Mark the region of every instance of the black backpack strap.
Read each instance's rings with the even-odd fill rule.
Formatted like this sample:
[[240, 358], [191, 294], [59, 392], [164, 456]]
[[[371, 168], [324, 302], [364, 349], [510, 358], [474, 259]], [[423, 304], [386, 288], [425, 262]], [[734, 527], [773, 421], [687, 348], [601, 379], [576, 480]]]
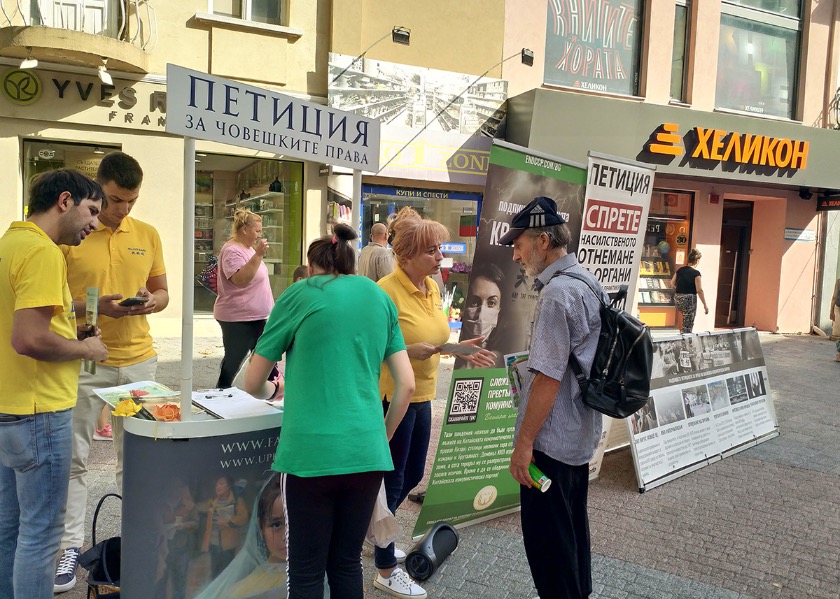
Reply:
[[[581, 392], [585, 390], [588, 383], [588, 376], [584, 371], [576, 355], [572, 352], [569, 357], [569, 364], [579, 385]], [[571, 272], [567, 272], [568, 269], [559, 270], [553, 273], [549, 281], [560, 275], [571, 277], [578, 280], [586, 284], [603, 306], [607, 305], [603, 298], [602, 294], [597, 291], [585, 277]]]
[[601, 304], [605, 307], [610, 306], [617, 308], [619, 308], [619, 303], [621, 303], [621, 309], [625, 309], [628, 292], [628, 285], [621, 285], [614, 298], [612, 298], [609, 304], [603, 300], [603, 295], [594, 287], [592, 285], [588, 279], [578, 274], [567, 272], [567, 269], [557, 271], [553, 274], [550, 280], [561, 275], [567, 276], [578, 280], [585, 283], [596, 296]]

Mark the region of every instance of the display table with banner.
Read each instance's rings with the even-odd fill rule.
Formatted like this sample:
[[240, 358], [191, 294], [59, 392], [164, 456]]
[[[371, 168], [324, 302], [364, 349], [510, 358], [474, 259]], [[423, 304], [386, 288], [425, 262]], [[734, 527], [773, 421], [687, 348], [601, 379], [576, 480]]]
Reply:
[[255, 499], [270, 472], [282, 422], [282, 411], [275, 414], [220, 420], [201, 415], [188, 422], [163, 422], [125, 418], [122, 524], [121, 595], [125, 599], [195, 597], [231, 560], [244, 542]]
[[655, 340], [651, 382], [651, 397], [643, 408], [626, 420], [640, 493], [777, 436], [779, 431], [763, 355], [758, 334], [754, 328], [732, 330], [664, 337]]

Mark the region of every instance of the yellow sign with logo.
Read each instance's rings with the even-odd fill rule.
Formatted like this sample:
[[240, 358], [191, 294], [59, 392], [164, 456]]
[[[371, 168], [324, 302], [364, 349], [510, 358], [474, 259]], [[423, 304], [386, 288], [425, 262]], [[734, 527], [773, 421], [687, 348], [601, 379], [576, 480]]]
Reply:
[[33, 70], [11, 69], [5, 73], [2, 79], [2, 91], [5, 97], [13, 103], [24, 106], [32, 104], [39, 99], [42, 91], [42, 85], [40, 80]]
[[678, 123], [663, 123], [652, 136], [646, 147], [650, 153], [671, 156], [681, 156], [685, 150], [691, 159], [783, 169], [804, 170], [807, 165], [809, 142], [798, 140], [699, 127], [694, 127], [684, 137], [680, 137]]

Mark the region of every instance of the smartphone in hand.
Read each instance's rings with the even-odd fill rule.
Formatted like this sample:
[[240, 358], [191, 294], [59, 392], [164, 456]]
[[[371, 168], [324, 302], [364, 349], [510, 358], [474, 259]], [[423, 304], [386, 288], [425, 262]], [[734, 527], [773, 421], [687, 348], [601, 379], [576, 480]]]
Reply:
[[129, 297], [120, 301], [118, 305], [122, 306], [127, 307], [135, 306], [145, 304], [150, 299], [147, 297]]

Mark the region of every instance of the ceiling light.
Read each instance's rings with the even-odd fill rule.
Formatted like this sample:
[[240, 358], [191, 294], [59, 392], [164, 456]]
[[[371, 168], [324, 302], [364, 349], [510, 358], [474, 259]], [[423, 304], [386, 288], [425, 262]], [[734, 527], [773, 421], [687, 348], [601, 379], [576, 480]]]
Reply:
[[208, 155], [204, 153], [196, 153], [196, 156], [201, 157], [205, 157]]
[[32, 47], [28, 46], [27, 49], [27, 58], [23, 60], [20, 64], [19, 69], [30, 69], [38, 67], [38, 60], [31, 58]]
[[98, 147], [95, 147], [93, 151], [94, 154], [105, 154], [105, 152]]

